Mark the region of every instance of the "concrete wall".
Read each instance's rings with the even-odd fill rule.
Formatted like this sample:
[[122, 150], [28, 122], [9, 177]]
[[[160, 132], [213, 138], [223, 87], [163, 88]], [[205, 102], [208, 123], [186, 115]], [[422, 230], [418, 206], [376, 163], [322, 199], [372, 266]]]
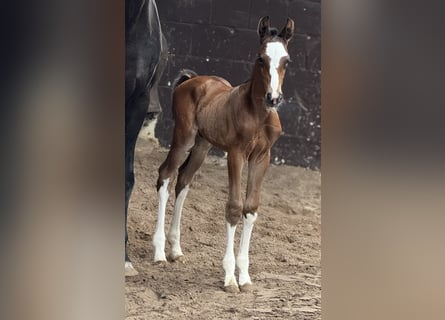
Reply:
[[181, 68], [188, 68], [202, 74], [223, 76], [234, 86], [248, 79], [255, 59], [259, 42], [256, 30], [259, 17], [270, 15], [272, 25], [281, 30], [284, 25], [287, 15], [295, 20], [295, 34], [289, 45], [289, 50], [292, 61], [288, 68], [283, 88], [286, 103], [280, 107], [279, 111], [284, 133], [275, 144], [272, 151], [272, 162], [316, 168], [320, 168], [320, 145], [321, 139], [320, 120], [320, 69], [320, 1], [297, 0], [160, 0], [157, 3], [164, 33], [169, 44], [169, 61], [160, 85], [160, 97], [164, 111], [159, 117], [156, 129], [156, 136], [164, 147], [170, 145], [174, 122], [171, 115], [171, 84]]

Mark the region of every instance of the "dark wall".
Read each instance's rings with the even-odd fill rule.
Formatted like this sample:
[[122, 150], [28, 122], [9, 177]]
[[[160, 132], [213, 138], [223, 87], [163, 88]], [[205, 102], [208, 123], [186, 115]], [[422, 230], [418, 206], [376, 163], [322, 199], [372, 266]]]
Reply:
[[280, 107], [279, 112], [284, 132], [272, 148], [272, 162], [283, 163], [314, 168], [320, 168], [320, 144], [321, 140], [320, 119], [321, 114], [320, 105], [320, 1], [298, 0], [161, 0], [157, 2], [163, 30], [169, 45], [169, 61], [159, 88], [163, 112], [159, 117], [156, 129], [156, 135], [162, 146], [169, 146], [174, 124], [171, 113], [171, 84], [181, 69], [186, 68], [194, 70], [199, 74], [217, 75], [225, 78], [235, 86], [249, 78], [259, 44], [256, 28], [259, 18], [266, 15], [271, 16], [271, 24], [281, 30], [288, 16], [295, 20], [295, 34], [289, 45], [289, 51], [292, 61], [288, 68], [282, 91], [287, 102]]

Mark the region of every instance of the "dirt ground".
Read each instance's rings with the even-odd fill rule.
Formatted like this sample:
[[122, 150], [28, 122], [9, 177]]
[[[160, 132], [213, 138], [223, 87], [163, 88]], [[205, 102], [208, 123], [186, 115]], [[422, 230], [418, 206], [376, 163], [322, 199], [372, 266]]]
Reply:
[[[159, 147], [151, 140], [139, 139], [136, 149], [135, 171], [136, 181], [130, 204], [128, 221], [130, 258], [140, 275], [126, 278], [126, 319], [287, 319], [321, 319], [321, 223], [320, 207], [321, 189], [321, 172], [290, 166], [271, 166], [264, 180], [257, 220], [253, 231], [250, 249], [250, 274], [254, 287], [253, 292], [231, 294], [223, 291], [224, 271], [222, 267], [222, 261], [225, 250], [225, 227], [224, 212], [228, 183], [226, 163], [224, 159], [208, 156], [205, 163], [195, 177], [184, 206], [181, 233], [181, 243], [185, 261], [158, 265], [153, 263], [151, 240], [155, 225], [158, 205], [155, 186], [158, 167], [165, 158], [168, 150]], [[174, 197], [172, 188], [166, 215], [167, 229], [171, 219]], [[241, 225], [238, 226], [236, 239], [235, 252], [238, 246]]]

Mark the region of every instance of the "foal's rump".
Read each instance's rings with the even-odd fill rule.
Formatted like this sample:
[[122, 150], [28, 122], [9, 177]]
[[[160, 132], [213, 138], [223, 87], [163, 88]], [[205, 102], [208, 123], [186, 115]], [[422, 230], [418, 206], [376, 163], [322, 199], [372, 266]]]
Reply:
[[221, 95], [227, 95], [233, 88], [227, 80], [216, 76], [207, 76], [197, 75], [193, 70], [184, 69], [179, 74], [173, 83], [174, 89], [172, 103], [173, 101], [173, 114], [175, 119], [180, 116], [188, 118], [189, 115], [198, 113], [203, 106], [213, 105], [219, 100], [221, 100]]

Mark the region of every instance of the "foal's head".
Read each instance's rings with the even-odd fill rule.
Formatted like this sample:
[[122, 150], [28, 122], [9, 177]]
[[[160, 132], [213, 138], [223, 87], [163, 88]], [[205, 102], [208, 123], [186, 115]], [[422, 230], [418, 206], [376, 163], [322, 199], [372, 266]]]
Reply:
[[287, 47], [288, 43], [292, 36], [294, 31], [294, 21], [288, 17], [286, 24], [280, 33], [275, 29], [270, 27], [270, 20], [269, 15], [260, 19], [258, 26], [258, 33], [261, 45], [258, 54], [256, 65], [260, 70], [266, 92], [265, 97], [266, 105], [273, 107], [278, 105], [283, 99], [281, 90], [286, 68], [290, 60]]

